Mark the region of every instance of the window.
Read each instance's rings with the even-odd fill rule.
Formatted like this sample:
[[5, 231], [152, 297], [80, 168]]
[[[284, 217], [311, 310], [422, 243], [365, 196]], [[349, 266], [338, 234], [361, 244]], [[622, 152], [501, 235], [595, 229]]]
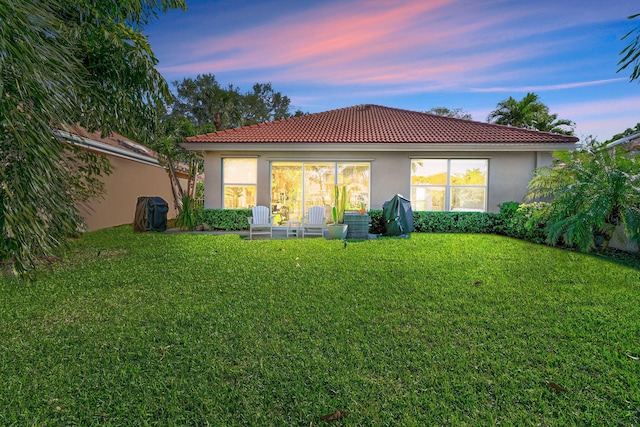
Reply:
[[224, 201], [223, 206], [226, 209], [241, 208], [252, 208], [256, 203], [257, 167], [257, 159], [253, 158], [225, 158], [223, 161], [223, 197]]
[[412, 209], [418, 211], [486, 211], [487, 195], [487, 181], [488, 159], [413, 159], [411, 163], [411, 191]]
[[292, 219], [298, 219], [305, 215], [311, 206], [324, 206], [327, 211], [326, 215], [329, 219], [334, 196], [334, 189], [336, 185], [347, 187], [348, 194], [347, 209], [357, 209], [360, 203], [365, 203], [368, 207], [370, 188], [370, 163], [354, 162], [272, 162], [271, 167], [272, 211], [276, 214], [280, 214], [283, 220]]

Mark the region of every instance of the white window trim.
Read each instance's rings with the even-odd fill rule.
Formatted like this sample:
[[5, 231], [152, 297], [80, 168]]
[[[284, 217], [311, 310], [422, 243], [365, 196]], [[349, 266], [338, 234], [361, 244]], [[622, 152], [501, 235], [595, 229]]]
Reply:
[[[452, 157], [454, 156], [448, 157], [421, 157], [415, 156], [417, 157], [410, 157], [410, 161], [417, 160], [447, 160], [446, 183], [444, 184], [413, 184], [411, 181], [413, 177], [411, 173], [410, 184], [410, 188], [438, 188], [445, 187], [445, 192], [444, 205], [445, 209], [442, 211], [429, 211], [432, 212], [466, 212], [463, 210], [451, 210], [451, 197], [452, 189], [463, 189], [467, 188], [472, 189], [484, 189], [485, 193], [483, 210], [471, 210], [471, 212], [487, 212], [488, 201], [489, 197], [489, 179], [490, 157]], [[451, 160], [486, 160], [487, 164], [487, 173], [485, 185], [451, 185]]]

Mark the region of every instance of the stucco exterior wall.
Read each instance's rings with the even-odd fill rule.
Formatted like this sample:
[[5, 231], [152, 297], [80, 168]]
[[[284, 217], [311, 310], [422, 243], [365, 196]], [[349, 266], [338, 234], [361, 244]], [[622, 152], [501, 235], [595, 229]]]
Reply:
[[410, 199], [411, 158], [480, 158], [489, 159], [488, 189], [487, 212], [499, 212], [499, 204], [509, 201], [522, 202], [527, 191], [527, 185], [532, 176], [532, 172], [536, 167], [551, 164], [552, 158], [550, 153], [530, 151], [511, 152], [507, 151], [483, 152], [421, 152], [361, 151], [326, 152], [284, 151], [263, 153], [257, 152], [218, 152], [212, 151], [204, 153], [206, 177], [205, 182], [205, 208], [223, 208], [222, 183], [222, 159], [226, 157], [257, 157], [258, 163], [257, 204], [270, 206], [270, 164], [274, 161], [362, 161], [371, 163], [371, 188], [370, 209], [381, 209], [383, 203], [398, 193]]
[[[137, 198], [141, 196], [155, 196], [162, 197], [169, 206], [168, 219], [174, 218], [176, 214], [169, 176], [163, 167], [151, 165], [114, 156], [108, 156], [113, 170], [112, 174], [102, 177], [106, 190], [104, 198], [92, 200], [78, 207], [84, 218], [89, 231], [125, 224], [133, 223]], [[185, 189], [186, 181], [181, 183]]]

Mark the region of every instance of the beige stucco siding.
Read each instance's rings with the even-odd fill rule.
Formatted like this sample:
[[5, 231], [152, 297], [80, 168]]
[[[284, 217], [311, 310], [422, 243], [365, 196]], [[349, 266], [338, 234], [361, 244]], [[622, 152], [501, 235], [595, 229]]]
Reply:
[[328, 151], [324, 152], [304, 151], [281, 151], [264, 153], [247, 151], [239, 152], [222, 152], [210, 151], [204, 153], [206, 177], [205, 182], [205, 208], [221, 208], [223, 204], [222, 189], [222, 159], [226, 157], [257, 157], [258, 163], [257, 204], [269, 206], [270, 202], [270, 164], [274, 161], [365, 161], [371, 163], [371, 194], [370, 209], [380, 209], [385, 201], [397, 194], [410, 198], [411, 166], [411, 158], [484, 158], [489, 160], [488, 190], [487, 211], [498, 212], [500, 204], [507, 201], [523, 201], [532, 172], [536, 167], [551, 164], [551, 153], [536, 151], [468, 151], [449, 152], [365, 151]]
[[176, 214], [170, 182], [167, 172], [164, 168], [114, 156], [108, 156], [113, 169], [113, 174], [102, 177], [106, 190], [104, 199], [95, 199], [79, 207], [89, 231], [125, 224], [133, 223], [137, 198], [141, 196], [155, 196], [162, 197], [169, 205], [168, 219], [174, 218]]
[[222, 160], [223, 156], [219, 153], [213, 152], [203, 152], [205, 176], [204, 193], [204, 204], [205, 208], [222, 208], [223, 203], [222, 194]]

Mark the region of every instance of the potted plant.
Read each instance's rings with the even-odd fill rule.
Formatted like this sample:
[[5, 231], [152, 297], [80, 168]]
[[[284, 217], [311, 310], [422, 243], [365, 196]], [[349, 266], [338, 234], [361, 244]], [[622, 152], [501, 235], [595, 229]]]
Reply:
[[360, 215], [364, 215], [366, 212], [366, 204], [364, 202], [360, 202], [358, 211]]
[[336, 185], [334, 188], [334, 204], [332, 208], [332, 213], [333, 223], [327, 226], [329, 239], [342, 239], [346, 238], [348, 224], [344, 224], [344, 213], [346, 205], [347, 193], [346, 186], [343, 186], [341, 190]]

